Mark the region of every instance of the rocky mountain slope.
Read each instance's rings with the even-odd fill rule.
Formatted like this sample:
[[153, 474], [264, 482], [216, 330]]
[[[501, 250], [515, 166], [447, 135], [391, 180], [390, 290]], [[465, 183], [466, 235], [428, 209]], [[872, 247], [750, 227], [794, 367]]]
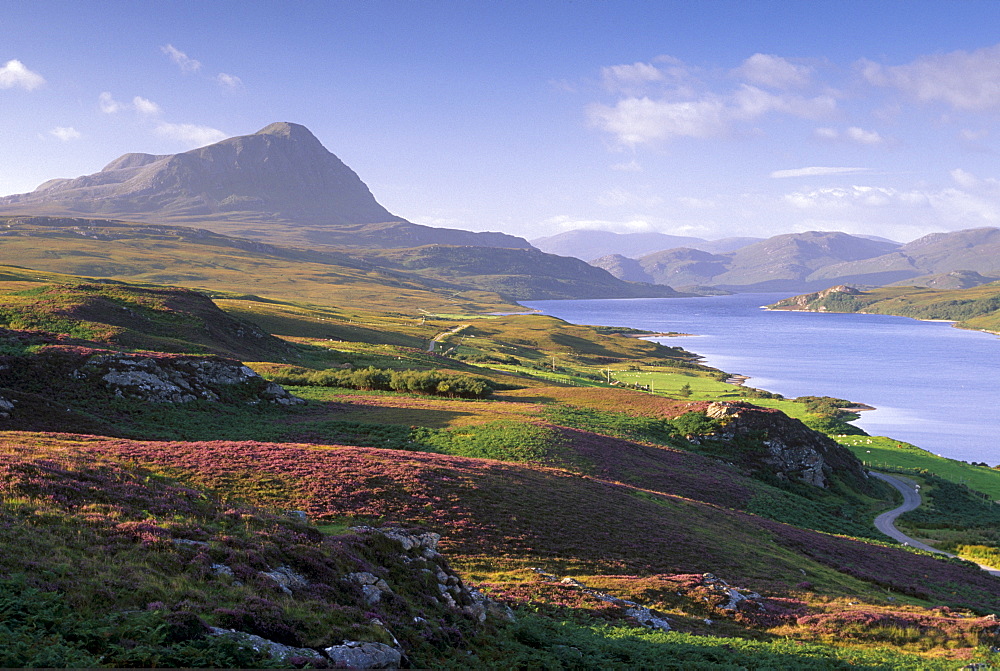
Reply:
[[30, 193], [0, 198], [0, 214], [29, 214], [123, 218], [138, 222], [195, 225], [214, 231], [273, 242], [348, 247], [410, 247], [428, 244], [472, 245], [529, 248], [525, 240], [500, 233], [480, 233], [415, 225], [384, 210], [355, 172], [325, 148], [305, 126], [281, 121], [267, 126], [254, 134], [230, 138], [208, 146], [174, 155], [127, 154], [111, 162], [98, 173], [72, 179], [51, 179]]

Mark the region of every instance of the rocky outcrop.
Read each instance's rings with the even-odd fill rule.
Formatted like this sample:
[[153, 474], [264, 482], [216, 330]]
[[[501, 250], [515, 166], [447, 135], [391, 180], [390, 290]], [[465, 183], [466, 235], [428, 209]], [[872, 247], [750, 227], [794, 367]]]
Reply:
[[826, 436], [809, 428], [799, 420], [794, 419], [775, 409], [762, 408], [745, 402], [713, 402], [706, 408], [707, 417], [718, 420], [722, 428], [714, 437], [721, 440], [737, 441], [743, 446], [747, 464], [772, 471], [780, 478], [798, 480], [822, 488], [828, 487], [830, 473], [836, 470], [849, 479], [861, 481], [867, 480], [862, 464], [845, 449]]
[[332, 646], [324, 649], [325, 653], [337, 668], [368, 669], [392, 669], [399, 668], [403, 657], [400, 652], [392, 647], [382, 643], [355, 641], [346, 641], [341, 645]]
[[799, 295], [781, 301], [773, 305], [770, 309], [813, 311], [826, 312], [829, 308], [823, 302], [831, 297], [844, 296], [856, 296], [864, 294], [859, 289], [846, 285], [837, 285], [817, 292]]
[[[341, 577], [342, 583], [359, 591], [366, 610], [375, 611], [385, 606], [384, 598], [391, 609], [399, 607], [399, 602], [416, 598], [431, 602], [453, 617], [468, 618], [481, 624], [492, 618], [499, 622], [515, 620], [510, 608], [465, 585], [437, 549], [440, 534], [408, 530], [398, 527], [354, 527], [353, 532], [370, 537], [369, 543], [378, 546], [384, 557], [379, 565], [368, 565], [368, 570], [351, 572]], [[393, 669], [410, 665], [404, 646], [383, 621], [369, 612], [365, 624], [369, 629], [370, 637], [383, 640], [343, 640], [314, 648], [293, 647], [242, 630], [209, 627], [209, 635], [229, 637], [244, 647], [264, 653], [276, 661], [299, 666], [306, 664], [319, 668]], [[314, 589], [329, 590], [330, 584], [314, 583], [305, 575], [286, 565], [255, 572], [257, 576], [265, 578], [290, 599], [306, 596]], [[233, 567], [213, 562], [208, 568], [214, 578], [238, 586], [246, 584], [236, 579]], [[207, 550], [208, 542], [174, 538], [174, 543], [202, 551]], [[412, 618], [414, 625], [426, 628], [435, 627], [432, 619]], [[419, 594], [414, 593], [414, 585], [419, 585]]]
[[[434, 577], [439, 594], [432, 599], [466, 615], [481, 623], [492, 617], [498, 620], [514, 621], [513, 611], [505, 605], [494, 601], [476, 590], [465, 585], [462, 579], [450, 567], [444, 557], [437, 552], [437, 545], [441, 537], [438, 533], [411, 531], [397, 527], [386, 527], [378, 528], [363, 526], [351, 528], [356, 533], [370, 534], [375, 533], [399, 543], [403, 550], [401, 560], [411, 568]], [[347, 576], [347, 580], [361, 585], [367, 599], [375, 599], [371, 603], [377, 603], [385, 593], [391, 592], [391, 586], [371, 573], [355, 573]]]
[[15, 405], [13, 401], [4, 398], [0, 395], [0, 419], [5, 419], [10, 417], [10, 413], [14, 410]]
[[246, 403], [268, 402], [283, 405], [292, 405], [305, 402], [290, 394], [277, 384], [266, 381], [251, 369], [236, 361], [214, 357], [154, 356], [115, 353], [92, 356], [71, 375], [79, 379], [85, 379], [101, 386], [118, 396], [157, 403], [184, 403], [197, 400], [218, 401], [235, 396], [243, 397]]
[[638, 603], [589, 588], [583, 583], [571, 577], [564, 577], [560, 579], [556, 576], [548, 573], [541, 568], [533, 567], [532, 570], [548, 582], [555, 582], [581, 591], [602, 601], [622, 608], [625, 616], [632, 619], [645, 628], [669, 632], [672, 628], [668, 619], [660, 613]]
[[[284, 645], [253, 634], [225, 628], [211, 627], [209, 631], [210, 635], [223, 637], [231, 639], [242, 647], [247, 647], [266, 654], [276, 661], [287, 663], [303, 661], [322, 664], [321, 668], [327, 664], [327, 660], [323, 655], [312, 649]], [[386, 667], [354, 667], [358, 668], [388, 668]]]

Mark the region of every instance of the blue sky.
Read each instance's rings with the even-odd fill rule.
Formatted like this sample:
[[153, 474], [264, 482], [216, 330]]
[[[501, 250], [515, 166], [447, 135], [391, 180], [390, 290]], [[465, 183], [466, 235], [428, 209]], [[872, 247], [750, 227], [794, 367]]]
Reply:
[[49, 178], [89, 175], [125, 152], [175, 153], [286, 120], [304, 124], [363, 179], [388, 210], [419, 223], [538, 237], [576, 228], [660, 232], [715, 238], [812, 230], [841, 230], [907, 240], [935, 231], [1000, 225], [1000, 3], [993, 0], [727, 2], [521, 1], [193, 2], [40, 2], [0, 1], [0, 195], [29, 191]]

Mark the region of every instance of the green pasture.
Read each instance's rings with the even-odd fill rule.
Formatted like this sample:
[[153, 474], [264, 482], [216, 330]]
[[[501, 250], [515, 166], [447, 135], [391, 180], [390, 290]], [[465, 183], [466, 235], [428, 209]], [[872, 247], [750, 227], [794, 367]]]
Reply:
[[869, 467], [882, 468], [923, 469], [936, 474], [945, 479], [962, 484], [988, 495], [995, 500], [1000, 500], [1000, 471], [992, 468], [976, 465], [940, 456], [910, 444], [887, 437], [873, 436], [834, 436], [836, 440], [848, 448]]

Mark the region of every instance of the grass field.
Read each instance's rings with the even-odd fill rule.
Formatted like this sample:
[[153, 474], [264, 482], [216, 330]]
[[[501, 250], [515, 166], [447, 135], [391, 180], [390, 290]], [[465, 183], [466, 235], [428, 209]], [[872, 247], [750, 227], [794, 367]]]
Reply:
[[925, 470], [988, 495], [995, 500], [1000, 500], [1000, 470], [942, 457], [910, 444], [887, 437], [879, 437], [841, 436], [836, 438], [841, 444], [849, 448], [861, 461], [874, 468], [909, 469]]

